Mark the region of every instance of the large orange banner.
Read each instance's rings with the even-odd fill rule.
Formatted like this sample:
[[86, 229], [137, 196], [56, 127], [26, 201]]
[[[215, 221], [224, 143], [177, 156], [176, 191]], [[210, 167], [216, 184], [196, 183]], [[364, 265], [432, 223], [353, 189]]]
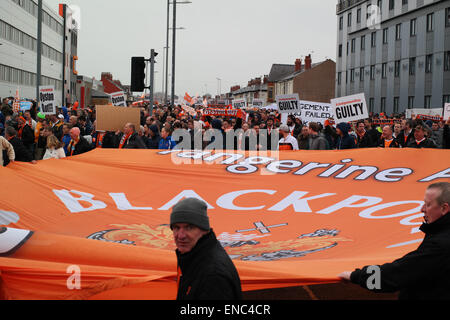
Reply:
[[369, 149], [345, 151], [310, 151], [261, 154], [253, 153], [157, 151], [143, 150], [100, 150], [72, 158], [42, 161], [37, 164], [14, 163], [0, 171], [0, 299], [174, 299], [176, 295], [176, 261], [172, 234], [168, 225], [172, 206], [185, 197], [197, 197], [208, 203], [211, 224], [217, 236], [237, 266], [244, 290], [251, 290], [338, 282], [340, 272], [365, 265], [389, 262], [417, 248], [423, 237], [419, 229], [423, 221], [421, 209], [425, 189], [432, 183], [450, 180], [449, 150]]

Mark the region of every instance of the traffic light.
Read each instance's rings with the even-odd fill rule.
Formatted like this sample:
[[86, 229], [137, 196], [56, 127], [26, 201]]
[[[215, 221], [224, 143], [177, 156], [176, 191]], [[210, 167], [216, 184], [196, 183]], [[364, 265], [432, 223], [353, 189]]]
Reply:
[[145, 87], [145, 81], [146, 75], [145, 71], [146, 65], [146, 59], [143, 57], [132, 57], [131, 76], [131, 91], [134, 92], [140, 92], [144, 91]]

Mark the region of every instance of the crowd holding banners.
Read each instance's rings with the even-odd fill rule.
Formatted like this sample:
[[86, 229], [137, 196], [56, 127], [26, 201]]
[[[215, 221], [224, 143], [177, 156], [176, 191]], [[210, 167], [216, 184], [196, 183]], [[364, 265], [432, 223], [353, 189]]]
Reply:
[[[223, 149], [246, 150], [278, 150], [280, 140], [284, 139], [281, 144], [284, 149], [284, 141], [293, 139], [285, 137], [285, 132], [278, 129], [283, 125], [287, 125], [291, 137], [297, 140], [297, 145], [292, 144], [292, 149], [307, 150], [341, 150], [357, 148], [449, 148], [449, 121], [433, 115], [413, 115], [413, 119], [406, 119], [405, 115], [394, 115], [388, 119], [385, 114], [375, 115], [371, 114], [367, 119], [336, 125], [333, 118], [326, 120], [311, 127], [302, 117], [280, 111], [261, 108], [233, 109], [231, 105], [208, 105], [208, 109], [201, 105], [179, 105], [174, 107], [166, 105], [156, 105], [151, 116], [147, 108], [131, 108], [137, 110], [140, 115], [138, 120], [134, 121], [130, 132], [125, 135], [126, 125], [131, 122], [123, 120], [121, 124], [113, 130], [98, 129], [94, 126], [97, 117], [95, 105], [82, 110], [76, 102], [70, 107], [56, 107], [56, 114], [46, 115], [38, 110], [35, 102], [28, 110], [15, 112], [11, 109], [14, 98], [3, 99], [0, 115], [0, 134], [5, 135], [5, 127], [12, 126], [16, 131], [16, 136], [31, 154], [31, 161], [42, 160], [47, 150], [47, 138], [54, 135], [61, 143], [67, 157], [84, 153], [96, 148], [172, 149], [183, 141], [178, 130], [186, 130], [189, 135], [191, 149], [205, 148], [218, 141], [205, 133], [211, 129], [218, 130], [223, 137]], [[346, 112], [351, 118], [353, 112], [344, 108], [341, 115]], [[79, 134], [71, 135], [72, 128], [78, 128]], [[358, 112], [366, 109], [363, 101]], [[117, 108], [125, 111], [130, 108]], [[31, 133], [34, 129], [34, 140]], [[343, 105], [337, 101], [338, 106]]]

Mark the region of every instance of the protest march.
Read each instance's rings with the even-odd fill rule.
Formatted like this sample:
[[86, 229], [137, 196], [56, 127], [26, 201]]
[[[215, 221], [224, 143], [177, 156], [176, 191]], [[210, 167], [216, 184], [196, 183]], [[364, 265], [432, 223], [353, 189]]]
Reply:
[[[2, 141], [4, 167], [0, 169], [3, 195], [0, 205], [0, 222], [3, 226], [0, 265], [3, 283], [2, 294], [6, 299], [110, 299], [123, 298], [174, 299], [176, 288], [172, 237], [167, 221], [169, 211], [181, 199], [194, 197], [205, 201], [211, 211], [218, 239], [237, 266], [244, 291], [339, 282], [338, 272], [371, 262], [376, 258], [388, 261], [407, 252], [422, 239], [418, 229], [421, 223], [421, 190], [425, 184], [449, 179], [448, 157], [450, 120], [422, 115], [408, 119], [403, 115], [366, 115], [363, 99], [352, 97], [331, 102], [328, 106], [281, 97], [280, 106], [291, 100], [294, 107], [266, 110], [257, 108], [235, 109], [231, 106], [156, 105], [150, 116], [149, 108], [94, 106], [82, 109], [77, 106], [57, 107], [54, 114], [46, 115], [33, 105], [29, 110], [13, 112], [7, 99], [3, 101], [2, 111], [4, 127]], [[67, 265], [69, 261], [83, 270], [83, 285], [80, 290], [66, 291]], [[313, 110], [327, 115], [321, 120], [304, 121], [302, 115]], [[49, 272], [55, 275], [51, 281], [41, 282], [42, 276]], [[18, 274], [13, 270], [26, 267], [29, 271]], [[37, 248], [42, 240], [53, 244]], [[24, 285], [32, 278], [34, 285]]]

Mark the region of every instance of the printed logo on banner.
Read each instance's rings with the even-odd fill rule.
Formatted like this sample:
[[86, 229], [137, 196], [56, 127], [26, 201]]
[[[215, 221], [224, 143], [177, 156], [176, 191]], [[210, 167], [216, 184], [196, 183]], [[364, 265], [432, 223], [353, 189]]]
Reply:
[[49, 115], [56, 114], [55, 95], [55, 91], [53, 86], [40, 86], [39, 89], [39, 101], [41, 110], [45, 115]]
[[331, 100], [331, 104], [333, 108], [334, 116], [336, 124], [344, 122], [348, 122], [366, 119], [369, 118], [369, 115], [366, 102], [364, 93], [354, 95], [335, 99]]
[[110, 94], [111, 100], [114, 106], [120, 106], [127, 107], [125, 96], [124, 92], [123, 91], [119, 91], [121, 92], [118, 92]]
[[291, 95], [282, 95], [276, 96], [276, 100], [279, 111], [282, 114], [289, 113], [287, 114], [299, 113], [301, 112], [300, 103], [298, 94], [295, 94]]
[[[321, 229], [314, 232], [300, 235], [297, 238], [283, 241], [270, 241], [271, 232], [272, 228], [287, 226], [287, 224], [282, 224], [275, 226], [265, 226], [261, 222], [255, 223], [256, 228], [247, 230], [242, 230], [232, 234], [227, 232], [220, 234], [217, 238], [225, 249], [232, 259], [237, 259], [245, 261], [276, 261], [284, 259], [302, 258], [309, 254], [331, 249], [338, 246], [339, 242], [353, 241], [339, 236], [340, 231], [336, 229]], [[176, 249], [173, 238], [173, 233], [168, 225], [162, 225], [155, 227], [151, 227], [147, 225], [112, 225], [115, 229], [96, 232], [88, 237], [88, 239], [132, 245], [143, 246], [158, 249], [170, 250], [172, 251]], [[256, 232], [251, 234], [243, 234], [246, 232]]]

